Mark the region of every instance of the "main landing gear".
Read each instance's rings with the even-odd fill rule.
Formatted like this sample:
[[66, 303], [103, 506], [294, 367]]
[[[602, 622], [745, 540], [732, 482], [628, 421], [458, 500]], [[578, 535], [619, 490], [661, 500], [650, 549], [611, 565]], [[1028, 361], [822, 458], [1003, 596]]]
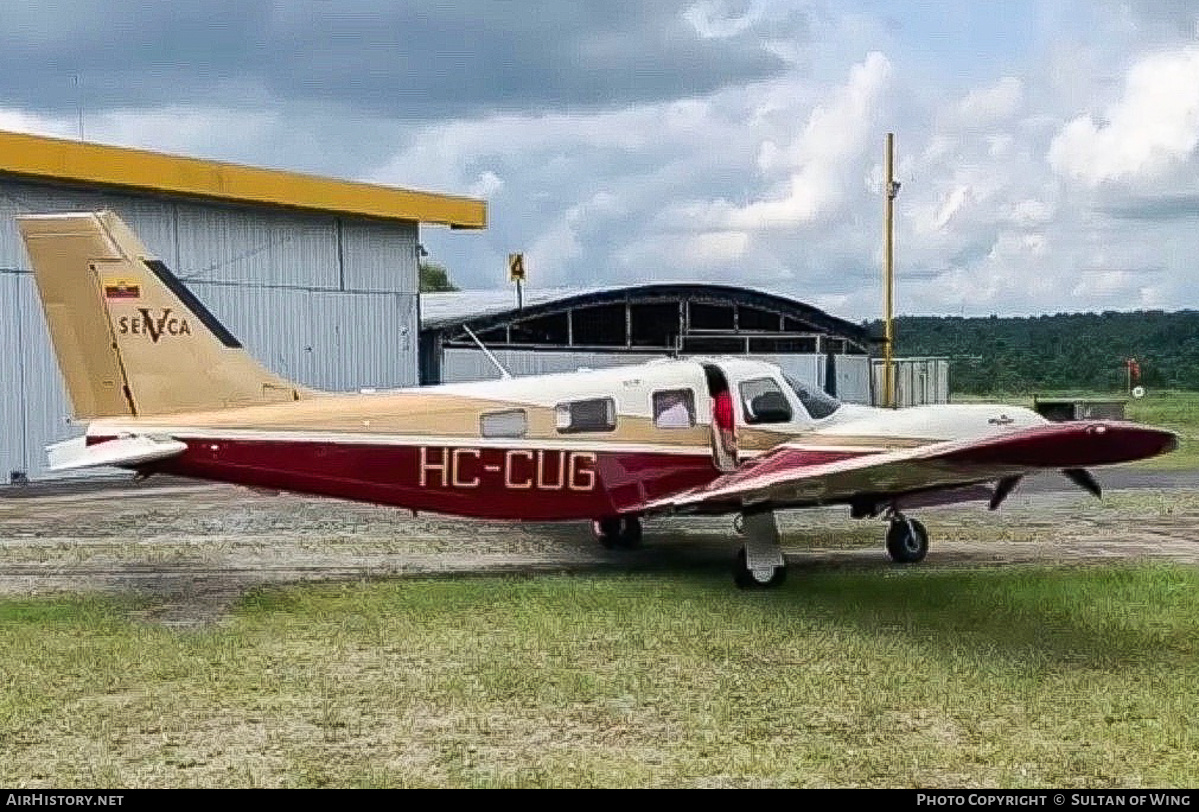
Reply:
[[[734, 561], [734, 583], [745, 590], [777, 588], [785, 582], [787, 566], [781, 547], [776, 518], [772, 510], [739, 514], [733, 525], [745, 540]], [[923, 523], [890, 508], [885, 514], [889, 524], [886, 536], [886, 549], [892, 561], [898, 564], [913, 564], [922, 561], [928, 552], [929, 535]], [[638, 515], [604, 517], [593, 521], [593, 530], [601, 544], [608, 549], [632, 549], [640, 546], [642, 539], [642, 524]], [[880, 511], [858, 514], [878, 516]]]
[[607, 549], [633, 549], [639, 547], [642, 541], [642, 526], [639, 516], [607, 517], [592, 521], [593, 531], [603, 547]]
[[737, 554], [734, 565], [734, 582], [740, 589], [762, 589], [779, 587], [784, 583], [786, 575], [786, 562], [781, 549], [776, 519], [772, 510], [738, 515], [734, 528], [745, 537], [745, 543]]
[[890, 514], [888, 530], [886, 534], [886, 549], [892, 561], [901, 564], [918, 563], [924, 559], [928, 550], [928, 534], [924, 525], [917, 520], [908, 518], [896, 511]]

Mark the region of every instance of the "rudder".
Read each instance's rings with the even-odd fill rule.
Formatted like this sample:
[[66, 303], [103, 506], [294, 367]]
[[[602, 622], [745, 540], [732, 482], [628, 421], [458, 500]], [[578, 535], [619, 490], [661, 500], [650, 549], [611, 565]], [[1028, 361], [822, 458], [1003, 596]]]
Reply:
[[159, 259], [152, 256], [128, 226], [113, 212], [17, 216], [17, 222], [31, 259], [48, 326], [77, 420], [117, 416], [145, 416], [236, 407], [294, 400], [317, 394], [270, 373], [241, 347], [237, 340]]

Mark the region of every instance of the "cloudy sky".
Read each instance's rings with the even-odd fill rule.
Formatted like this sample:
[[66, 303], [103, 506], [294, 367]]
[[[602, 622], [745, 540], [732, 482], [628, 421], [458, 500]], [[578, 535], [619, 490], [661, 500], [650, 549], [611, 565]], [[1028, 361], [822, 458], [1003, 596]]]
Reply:
[[896, 233], [899, 312], [972, 315], [1199, 306], [1199, 2], [1195, 0], [609, 0], [581, 3], [558, 0], [7, 0], [0, 9], [0, 128], [75, 137], [81, 103], [87, 139], [486, 198], [491, 227], [477, 233], [425, 228], [422, 242], [464, 288], [503, 287], [506, 253], [525, 250], [532, 286], [552, 287], [695, 279], [738, 282], [784, 291], [849, 318], [875, 317], [881, 309], [882, 161], [885, 132], [896, 132], [899, 181]]

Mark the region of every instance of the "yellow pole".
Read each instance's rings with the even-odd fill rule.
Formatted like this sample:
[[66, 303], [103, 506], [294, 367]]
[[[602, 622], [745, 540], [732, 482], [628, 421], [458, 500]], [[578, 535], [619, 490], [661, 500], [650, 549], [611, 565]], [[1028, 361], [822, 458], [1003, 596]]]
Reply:
[[893, 341], [894, 337], [893, 322], [893, 221], [894, 200], [899, 188], [893, 179], [894, 133], [886, 133], [885, 167], [886, 182], [885, 191], [885, 231], [884, 242], [885, 290], [885, 313], [884, 317], [885, 333], [884, 356], [884, 407], [893, 408], [895, 404], [893, 357]]

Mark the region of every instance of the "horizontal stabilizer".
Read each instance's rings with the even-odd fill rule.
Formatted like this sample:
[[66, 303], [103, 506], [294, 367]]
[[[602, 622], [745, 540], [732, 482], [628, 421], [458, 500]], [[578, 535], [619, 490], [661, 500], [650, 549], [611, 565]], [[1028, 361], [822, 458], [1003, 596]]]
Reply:
[[65, 441], [47, 447], [51, 471], [64, 471], [101, 466], [131, 466], [176, 456], [186, 451], [187, 445], [180, 441], [168, 438], [158, 439], [142, 435], [117, 438], [88, 446], [84, 437]]

